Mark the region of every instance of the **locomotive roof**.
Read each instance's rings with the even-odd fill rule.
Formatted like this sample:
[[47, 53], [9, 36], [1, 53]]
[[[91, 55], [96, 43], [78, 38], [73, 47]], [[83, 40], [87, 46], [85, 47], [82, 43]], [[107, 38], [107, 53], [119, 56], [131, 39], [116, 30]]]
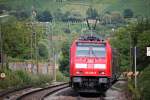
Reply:
[[84, 34], [86, 35], [81, 35], [78, 40], [78, 41], [82, 41], [82, 42], [86, 41], [90, 41], [93, 42], [91, 41], [96, 42], [102, 42], [100, 41], [104, 42], [105, 40], [103, 37], [96, 34]]

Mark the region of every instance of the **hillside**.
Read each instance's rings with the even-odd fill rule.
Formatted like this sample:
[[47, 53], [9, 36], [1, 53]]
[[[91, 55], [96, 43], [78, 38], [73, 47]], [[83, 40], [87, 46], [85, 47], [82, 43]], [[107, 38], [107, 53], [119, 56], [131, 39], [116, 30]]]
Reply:
[[55, 12], [58, 8], [62, 10], [64, 12], [69, 11], [73, 13], [77, 13], [83, 15], [81, 16], [85, 16], [86, 12], [86, 11], [89, 7], [93, 7], [93, 8], [97, 9], [98, 13], [100, 14], [107, 11], [120, 11], [122, 13], [124, 9], [129, 8], [133, 10], [135, 16], [140, 15], [145, 15], [143, 16], [150, 15], [150, 11], [147, 9], [150, 9], [150, 1], [148, 0], [62, 0], [63, 1], [61, 2], [57, 2], [61, 0], [27, 0], [0, 0], [0, 3], [1, 7], [4, 5], [11, 8], [11, 10], [19, 10], [23, 9], [24, 10], [31, 11], [33, 4], [37, 11], [39, 11], [48, 10], [52, 12]]

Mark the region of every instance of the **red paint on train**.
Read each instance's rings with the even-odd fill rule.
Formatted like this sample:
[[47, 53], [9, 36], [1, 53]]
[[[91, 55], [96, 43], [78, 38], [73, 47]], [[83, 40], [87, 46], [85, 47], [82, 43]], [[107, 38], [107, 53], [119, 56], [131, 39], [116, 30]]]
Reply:
[[91, 35], [87, 35], [89, 36], [86, 36], [74, 41], [71, 46], [70, 51], [70, 85], [75, 89], [81, 91], [81, 90], [85, 90], [90, 87], [91, 89], [99, 91], [99, 88], [100, 90], [102, 86], [106, 86], [107, 87], [115, 80], [119, 77], [119, 73], [118, 58], [117, 52], [114, 50], [112, 48], [108, 40], [104, 40], [96, 36]]

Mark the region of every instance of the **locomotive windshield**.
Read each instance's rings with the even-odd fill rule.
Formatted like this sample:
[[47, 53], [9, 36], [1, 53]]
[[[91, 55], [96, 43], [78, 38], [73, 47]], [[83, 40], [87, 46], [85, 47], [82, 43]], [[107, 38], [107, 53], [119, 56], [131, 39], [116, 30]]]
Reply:
[[80, 57], [86, 57], [84, 56], [89, 57], [105, 57], [106, 56], [106, 52], [105, 45], [94, 45], [88, 44], [90, 45], [86, 44], [85, 45], [83, 44], [81, 45], [77, 45], [76, 55]]

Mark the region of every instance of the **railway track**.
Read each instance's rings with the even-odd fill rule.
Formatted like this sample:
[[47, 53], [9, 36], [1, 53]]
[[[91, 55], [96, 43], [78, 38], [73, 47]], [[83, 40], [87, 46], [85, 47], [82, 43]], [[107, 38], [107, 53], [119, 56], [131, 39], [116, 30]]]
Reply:
[[67, 83], [63, 83], [55, 85], [54, 85], [47, 87], [35, 90], [24, 94], [18, 97], [16, 100], [42, 100], [47, 96], [55, 92], [65, 88], [69, 87], [69, 84]]
[[90, 95], [92, 94], [89, 95], [91, 96], [83, 95], [79, 95], [77, 98], [77, 100], [105, 100], [104, 97], [104, 95], [102, 94], [98, 94], [100, 95], [96, 94]]
[[44, 100], [128, 100], [125, 94], [124, 89], [126, 86], [126, 80], [122, 79], [118, 81], [111, 86], [113, 87], [111, 87], [105, 91], [104, 91], [101, 93], [83, 93], [77, 94], [79, 93], [73, 90], [73, 89], [69, 87], [56, 92], [50, 95], [45, 97]]
[[100, 94], [96, 93], [98, 94], [94, 93], [79, 93], [75, 91], [70, 87], [63, 89], [52, 94], [44, 98], [44, 100], [104, 100], [104, 97], [106, 97], [102, 94]]
[[[120, 95], [121, 90], [120, 89], [115, 87], [116, 86], [123, 87], [121, 86], [125, 83], [121, 83], [125, 81], [121, 80], [119, 81], [111, 87], [108, 91], [101, 94], [95, 94], [91, 95], [90, 93], [84, 94], [79, 94], [73, 90], [73, 89], [69, 87], [68, 83], [58, 83], [54, 85], [49, 86], [44, 88], [36, 88], [28, 87], [21, 89], [23, 90], [18, 90], [11, 93], [11, 92], [3, 96], [3, 99], [0, 98], [0, 100], [122, 100], [122, 98], [120, 99], [116, 98], [119, 97], [114, 95]], [[117, 94], [115, 93], [118, 92]]]
[[16, 100], [17, 97], [22, 94], [26, 91], [33, 90], [33, 87], [30, 86], [26, 86], [21, 88], [16, 88], [4, 91], [0, 92], [0, 100], [10, 100], [11, 99], [12, 100]]

